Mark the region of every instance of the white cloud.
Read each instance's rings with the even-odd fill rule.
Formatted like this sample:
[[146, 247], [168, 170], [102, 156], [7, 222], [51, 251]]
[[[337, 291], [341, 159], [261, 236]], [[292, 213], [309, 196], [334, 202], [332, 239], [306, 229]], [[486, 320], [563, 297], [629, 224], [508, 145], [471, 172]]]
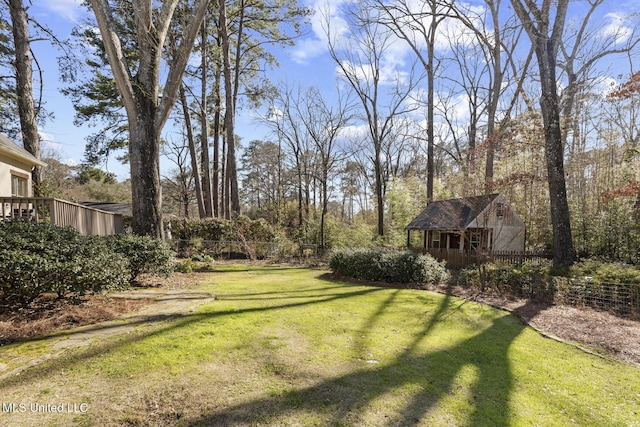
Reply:
[[65, 158], [61, 160], [61, 164], [62, 163], [68, 166], [78, 166], [79, 164], [75, 159], [71, 158]]
[[593, 84], [595, 92], [604, 95], [602, 96], [607, 96], [619, 87], [620, 82], [612, 77], [606, 76], [602, 76], [597, 78]]
[[601, 27], [600, 34], [601, 38], [613, 38], [615, 44], [620, 44], [626, 42], [634, 31], [626, 25], [626, 19], [625, 15], [613, 12], [605, 14], [604, 18], [605, 24]]
[[41, 130], [38, 131], [40, 137], [41, 145], [41, 149], [44, 151], [51, 151], [60, 154], [64, 151], [63, 145], [54, 141], [54, 137], [47, 133]]
[[306, 64], [312, 59], [327, 52], [328, 50], [327, 25], [333, 38], [338, 41], [350, 30], [348, 24], [341, 15], [341, 8], [350, 0], [315, 0], [310, 6], [314, 13], [310, 20], [311, 28], [311, 35], [299, 41], [293, 51], [292, 57], [295, 62], [302, 64]]
[[78, 22], [80, 18], [84, 13], [84, 9], [82, 7], [82, 0], [57, 0], [53, 1], [48, 1], [42, 2], [41, 7], [62, 17], [72, 22]]

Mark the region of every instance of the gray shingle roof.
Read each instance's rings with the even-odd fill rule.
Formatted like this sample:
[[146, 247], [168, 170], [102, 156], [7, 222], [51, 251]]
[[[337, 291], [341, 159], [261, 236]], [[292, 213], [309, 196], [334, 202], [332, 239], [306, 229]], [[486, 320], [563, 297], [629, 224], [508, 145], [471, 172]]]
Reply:
[[465, 229], [490, 203], [494, 201], [499, 194], [494, 194], [436, 201], [432, 202], [414, 219], [404, 228], [407, 230], [456, 230]]

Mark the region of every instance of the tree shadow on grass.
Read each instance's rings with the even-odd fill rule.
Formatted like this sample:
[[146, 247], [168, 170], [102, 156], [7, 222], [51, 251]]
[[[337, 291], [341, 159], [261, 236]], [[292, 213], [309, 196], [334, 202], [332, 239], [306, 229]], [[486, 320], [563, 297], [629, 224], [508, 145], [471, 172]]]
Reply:
[[[84, 326], [85, 332], [111, 329], [127, 324], [136, 325], [143, 328], [123, 336], [116, 335], [105, 341], [92, 343], [89, 347], [76, 350], [70, 354], [64, 356], [56, 355], [52, 358], [48, 355], [43, 356], [15, 371], [5, 372], [0, 375], [0, 390], [5, 387], [34, 380], [51, 375], [60, 370], [106, 355], [127, 345], [170, 332], [174, 330], [187, 329], [194, 324], [226, 316], [255, 313], [314, 305], [337, 300], [365, 295], [382, 290], [374, 287], [348, 291], [349, 286], [326, 287], [336, 292], [315, 295], [308, 297], [306, 301], [291, 302], [270, 306], [257, 306], [234, 310], [201, 313], [155, 315], [147, 318], [135, 318], [121, 323], [113, 321], [91, 326]], [[46, 341], [47, 339], [58, 337], [53, 335], [32, 340], [30, 342]], [[235, 295], [239, 300], [254, 301], [255, 299], [246, 294], [244, 299], [239, 295]], [[287, 296], [280, 298], [276, 297], [271, 300], [286, 301]], [[12, 373], [19, 371], [19, 375]]]
[[[377, 420], [374, 425], [387, 426], [408, 426], [418, 424], [432, 408], [448, 396], [463, 393], [463, 386], [458, 384], [459, 375], [470, 367], [476, 374], [462, 399], [466, 400], [465, 419], [455, 421], [455, 425], [482, 426], [505, 426], [510, 424], [509, 399], [513, 383], [508, 352], [511, 344], [525, 328], [516, 318], [508, 314], [495, 319], [492, 324], [474, 336], [448, 348], [426, 353], [419, 350], [420, 344], [439, 322], [467, 302], [445, 295], [435, 312], [426, 323], [420, 333], [415, 336], [412, 344], [390, 363], [372, 368], [368, 367], [300, 389], [290, 391], [279, 396], [266, 397], [217, 411], [192, 421], [189, 426], [223, 426], [265, 424], [277, 424], [284, 419], [291, 420], [291, 416], [299, 411], [320, 414], [323, 420], [330, 420], [329, 425], [364, 425], [361, 416], [366, 407], [385, 398], [387, 394], [401, 387], [408, 387], [415, 392], [406, 402], [405, 408], [384, 415], [385, 419]], [[386, 308], [393, 304], [399, 291], [391, 293], [364, 324], [361, 333], [366, 334], [368, 328], [373, 327]], [[364, 339], [356, 343], [360, 351], [365, 350]]]
[[[388, 417], [375, 425], [416, 425], [437, 405], [449, 396], [462, 393], [458, 382], [461, 372], [470, 367], [476, 374], [468, 386], [462, 399], [466, 401], [464, 420], [456, 420], [455, 424], [473, 426], [484, 425], [501, 426], [510, 424], [509, 403], [513, 382], [508, 355], [509, 347], [525, 327], [517, 322], [513, 316], [507, 315], [494, 319], [491, 325], [473, 336], [447, 348], [426, 352], [421, 344], [431, 333], [435, 327], [463, 305], [464, 301], [446, 295], [420, 331], [402, 353], [389, 363], [365, 367], [305, 388], [294, 389], [280, 395], [261, 398], [208, 413], [192, 421], [189, 425], [222, 426], [265, 424], [278, 424], [278, 420], [288, 419], [298, 411], [318, 413], [332, 425], [363, 425], [360, 418], [365, 409], [399, 388], [408, 386], [413, 394], [406, 399], [404, 407], [384, 415]], [[46, 363], [25, 372], [19, 377], [6, 378], [0, 381], [0, 388], [16, 383], [23, 383], [46, 377], [62, 369], [82, 363], [115, 351], [128, 344], [223, 316], [309, 306], [363, 296], [385, 290], [377, 287], [360, 288], [345, 292], [343, 283], [336, 283], [338, 289], [303, 301], [262, 307], [248, 307], [235, 310], [191, 314], [174, 317], [171, 323], [159, 324], [152, 329], [94, 345], [87, 349]], [[391, 293], [361, 326], [359, 336], [365, 336], [378, 322], [385, 311], [394, 304], [400, 290]], [[366, 351], [366, 340], [357, 340], [355, 344], [359, 352]]]

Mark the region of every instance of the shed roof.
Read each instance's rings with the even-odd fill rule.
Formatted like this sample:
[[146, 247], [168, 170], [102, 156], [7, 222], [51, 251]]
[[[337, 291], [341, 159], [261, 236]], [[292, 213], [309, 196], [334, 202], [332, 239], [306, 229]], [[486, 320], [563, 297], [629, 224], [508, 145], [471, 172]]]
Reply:
[[404, 228], [407, 230], [459, 230], [467, 228], [480, 213], [500, 195], [496, 193], [494, 194], [468, 197], [435, 201], [428, 204], [426, 208]]
[[42, 166], [46, 166], [46, 164], [34, 156], [25, 149], [14, 142], [6, 136], [0, 132], [0, 152], [11, 157], [26, 161], [34, 165]]

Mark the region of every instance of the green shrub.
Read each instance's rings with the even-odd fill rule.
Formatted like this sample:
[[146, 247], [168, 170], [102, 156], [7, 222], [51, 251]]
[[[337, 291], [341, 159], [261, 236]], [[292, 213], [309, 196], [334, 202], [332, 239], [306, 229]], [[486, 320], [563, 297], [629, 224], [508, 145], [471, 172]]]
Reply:
[[594, 283], [615, 283], [640, 284], [640, 269], [631, 265], [621, 263], [607, 262], [597, 260], [587, 259], [577, 263], [569, 269], [569, 276], [574, 277], [591, 277]]
[[553, 298], [554, 289], [550, 274], [550, 266], [530, 264], [526, 262], [520, 265], [514, 265], [498, 262], [492, 262], [477, 266], [471, 266], [461, 270], [458, 276], [458, 284], [465, 287], [469, 287], [496, 292], [500, 294], [542, 300], [548, 300]]
[[179, 219], [173, 219], [169, 221], [174, 239], [186, 240], [239, 241], [237, 240], [256, 241], [274, 241], [278, 234], [275, 228], [263, 219], [252, 220], [245, 216], [241, 216], [232, 221], [216, 218], [199, 219], [195, 220]]
[[409, 251], [400, 251], [383, 248], [373, 248], [371, 249], [338, 249], [332, 252], [329, 263], [330, 267], [334, 272], [347, 276], [360, 279], [393, 283], [411, 283], [415, 284], [430, 283], [437, 283], [446, 280], [448, 275], [444, 266], [429, 255], [422, 255]]
[[176, 272], [185, 273], [191, 273], [194, 271], [194, 267], [196, 263], [190, 258], [186, 258], [179, 261], [175, 264], [174, 269]]
[[158, 239], [147, 236], [140, 236], [132, 234], [119, 234], [114, 236], [108, 236], [106, 239], [113, 251], [122, 255], [128, 261], [129, 279], [131, 283], [135, 282], [141, 274], [149, 274], [169, 276], [174, 271], [173, 254], [168, 244]]
[[34, 223], [19, 221], [0, 221], [0, 266], [0, 300], [12, 304], [28, 304], [43, 293], [55, 293], [60, 297], [76, 297], [92, 292], [99, 292], [103, 290], [121, 288], [126, 285], [126, 264], [123, 257], [113, 252], [101, 238], [83, 236], [71, 228], [63, 228], [44, 223]]

